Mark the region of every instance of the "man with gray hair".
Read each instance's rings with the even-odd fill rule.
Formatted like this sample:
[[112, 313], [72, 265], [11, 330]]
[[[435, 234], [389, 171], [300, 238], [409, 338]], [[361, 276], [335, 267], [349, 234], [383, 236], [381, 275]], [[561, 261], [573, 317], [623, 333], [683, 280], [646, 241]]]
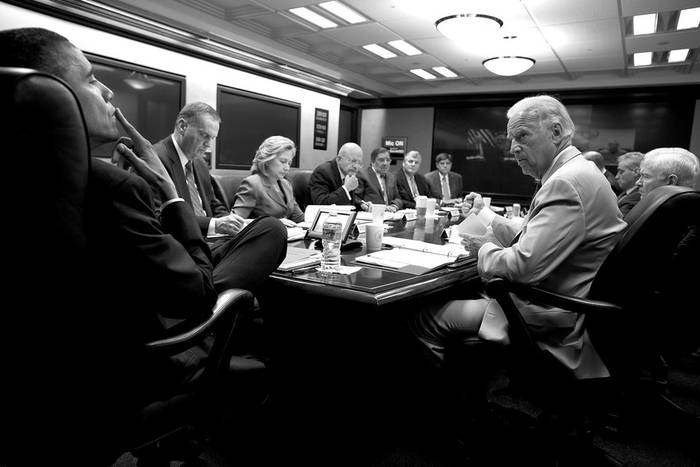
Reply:
[[309, 189], [312, 203], [318, 205], [352, 205], [359, 208], [361, 201], [355, 191], [359, 185], [357, 173], [363, 166], [363, 151], [357, 143], [349, 142], [342, 145], [336, 157], [317, 166], [314, 170], [309, 181]]
[[698, 183], [699, 169], [700, 164], [697, 157], [688, 150], [676, 147], [670, 148], [657, 148], [645, 154], [640, 166], [640, 176], [637, 184], [640, 188], [641, 198], [657, 187], [665, 185], [676, 185], [696, 188]]
[[[478, 255], [478, 271], [483, 279], [499, 276], [517, 283], [539, 286], [559, 293], [580, 297], [586, 297], [596, 272], [614, 245], [617, 235], [626, 226], [617, 207], [616, 199], [601, 171], [582, 157], [581, 152], [571, 144], [576, 129], [564, 105], [551, 96], [541, 95], [523, 99], [508, 110], [507, 134], [512, 141], [510, 150], [524, 173], [540, 180], [541, 186], [533, 198], [530, 210], [515, 238], [508, 220], [485, 208], [481, 195], [470, 193], [465, 199], [473, 213], [482, 217], [489, 227], [483, 236], [466, 236], [465, 243], [471, 253]], [[458, 342], [465, 337], [478, 336], [485, 340], [508, 343], [507, 320], [496, 300], [485, 297], [477, 300], [458, 300], [436, 305], [419, 313], [411, 324], [413, 333], [435, 363], [442, 364], [447, 342]], [[545, 307], [514, 297], [515, 302], [527, 323], [535, 328], [539, 346], [549, 352], [579, 378], [602, 377], [608, 375], [607, 369], [591, 344], [584, 327], [584, 315], [553, 307]]]
[[622, 192], [618, 196], [618, 207], [624, 217], [641, 199], [641, 194], [636, 183], [639, 178], [639, 172], [640, 164], [645, 155], [640, 152], [629, 152], [617, 157], [618, 163], [617, 172], [615, 177]]

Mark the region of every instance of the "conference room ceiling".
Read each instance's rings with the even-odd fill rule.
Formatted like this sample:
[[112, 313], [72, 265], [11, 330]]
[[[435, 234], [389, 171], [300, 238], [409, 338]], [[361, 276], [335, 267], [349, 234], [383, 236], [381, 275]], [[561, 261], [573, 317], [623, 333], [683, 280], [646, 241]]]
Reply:
[[[294, 0], [121, 0], [106, 2], [158, 20], [162, 20], [215, 40], [237, 46], [359, 90], [349, 94], [357, 98], [424, 96], [448, 94], [508, 92], [692, 84], [700, 83], [700, 68], [697, 64], [700, 44], [700, 28], [675, 30], [679, 10], [700, 6], [699, 0], [341, 0], [345, 4], [368, 19], [351, 25], [318, 6], [324, 1]], [[445, 37], [436, 29], [435, 22], [442, 17], [460, 13], [476, 13], [498, 17], [503, 23], [497, 34], [459, 43]], [[494, 75], [481, 64], [484, 60], [497, 55], [516, 55], [534, 58], [536, 65], [520, 75], [508, 77]], [[632, 36], [632, 15], [659, 13], [657, 33]], [[323, 29], [295, 16], [288, 10], [304, 6], [337, 23], [337, 27]], [[420, 68], [439, 76], [432, 68], [445, 65], [459, 77], [424, 80], [409, 71]], [[420, 50], [422, 54], [408, 56], [387, 45], [391, 41], [403, 39]], [[650, 66], [634, 67], [632, 57], [635, 52], [653, 52], [654, 62]], [[370, 43], [378, 44], [395, 53], [397, 57], [384, 59], [364, 49]], [[687, 60], [669, 65], [667, 53], [676, 49], [690, 49]]]

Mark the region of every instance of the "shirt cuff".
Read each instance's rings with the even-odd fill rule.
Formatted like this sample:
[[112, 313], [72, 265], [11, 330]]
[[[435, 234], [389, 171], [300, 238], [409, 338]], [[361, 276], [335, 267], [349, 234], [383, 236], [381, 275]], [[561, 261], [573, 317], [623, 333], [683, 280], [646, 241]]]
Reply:
[[343, 185], [342, 187], [346, 194], [348, 198], [348, 200], [352, 200], [352, 198], [349, 192], [345, 186]]
[[161, 211], [163, 210], [169, 205], [176, 202], [185, 202], [183, 198], [178, 198], [180, 197], [176, 198], [173, 198], [166, 201], [161, 204]]
[[216, 227], [215, 218], [211, 218], [209, 222], [207, 233], [207, 236], [212, 236], [216, 233], [215, 230]]

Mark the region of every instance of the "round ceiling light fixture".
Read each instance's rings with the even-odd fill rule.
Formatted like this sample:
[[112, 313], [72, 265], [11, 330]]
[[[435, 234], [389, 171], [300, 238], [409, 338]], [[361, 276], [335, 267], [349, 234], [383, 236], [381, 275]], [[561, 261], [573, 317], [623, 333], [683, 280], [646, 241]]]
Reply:
[[444, 17], [435, 22], [435, 26], [442, 34], [455, 41], [472, 40], [476, 38], [483, 38], [496, 32], [503, 25], [503, 21], [496, 17], [488, 15], [467, 13], [469, 14], [457, 14]]
[[534, 59], [528, 57], [516, 56], [501, 56], [487, 59], [482, 62], [482, 65], [492, 73], [502, 76], [512, 76], [520, 74], [531, 68], [536, 62]]

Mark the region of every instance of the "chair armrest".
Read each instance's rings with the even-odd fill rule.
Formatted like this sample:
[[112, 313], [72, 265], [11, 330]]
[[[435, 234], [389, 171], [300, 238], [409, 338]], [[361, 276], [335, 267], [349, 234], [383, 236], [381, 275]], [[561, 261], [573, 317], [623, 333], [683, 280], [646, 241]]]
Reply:
[[514, 293], [520, 297], [541, 304], [550, 305], [572, 311], [578, 313], [622, 312], [622, 307], [608, 302], [574, 297], [550, 291], [539, 287], [513, 283], [502, 278], [495, 278], [490, 280], [486, 284], [486, 291], [488, 295], [495, 297], [505, 292], [510, 292]]
[[252, 308], [253, 298], [251, 292], [241, 289], [227, 289], [219, 294], [211, 316], [207, 320], [188, 331], [174, 336], [146, 343], [145, 345], [147, 349], [161, 351], [168, 354], [176, 354], [191, 347], [211, 333], [220, 326], [225, 325], [232, 327], [237, 315], [243, 310], [248, 310]]

